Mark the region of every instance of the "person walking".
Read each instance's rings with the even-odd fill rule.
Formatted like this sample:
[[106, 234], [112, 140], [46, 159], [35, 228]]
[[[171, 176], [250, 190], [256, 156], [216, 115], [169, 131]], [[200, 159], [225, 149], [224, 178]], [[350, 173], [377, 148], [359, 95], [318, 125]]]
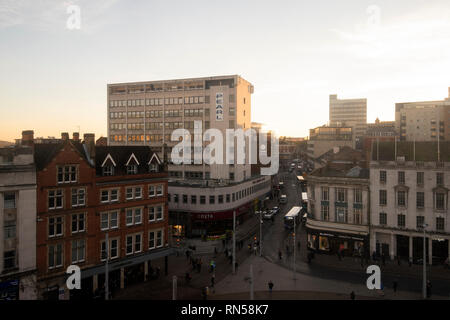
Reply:
[[396, 280], [394, 280], [393, 283], [393, 287], [394, 293], [396, 293], [398, 284]]
[[214, 288], [215, 280], [215, 275], [213, 272], [211, 279], [211, 287]]
[[350, 294], [350, 296], [351, 300], [355, 300], [355, 294], [353, 290]]
[[429, 280], [427, 280], [426, 289], [426, 294], [427, 298], [431, 298], [432, 293], [431, 292], [432, 284], [431, 286], [431, 281]]
[[272, 290], [274, 285], [272, 281], [270, 280], [268, 283], [269, 293], [272, 294]]
[[254, 247], [254, 253], [256, 257], [257, 254], [257, 244], [255, 244]]

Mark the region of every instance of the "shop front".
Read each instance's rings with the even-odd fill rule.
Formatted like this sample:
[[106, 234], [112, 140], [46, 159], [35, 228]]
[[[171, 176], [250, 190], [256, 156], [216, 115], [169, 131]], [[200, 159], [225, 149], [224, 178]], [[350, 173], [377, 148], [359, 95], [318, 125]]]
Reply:
[[367, 235], [364, 236], [360, 235], [346, 234], [326, 231], [312, 230], [308, 230], [307, 236], [308, 242], [308, 248], [320, 253], [320, 252], [324, 253], [335, 254], [339, 252], [346, 256], [363, 256], [369, 252], [369, 239]]
[[217, 212], [202, 212], [190, 213], [191, 221], [191, 235], [194, 236], [215, 237], [226, 234], [227, 230], [233, 230], [233, 212], [236, 211], [236, 224], [238, 225], [243, 223], [247, 219], [252, 211], [252, 202], [249, 202], [233, 210], [229, 210]]
[[3, 300], [18, 300], [19, 298], [19, 281], [18, 279], [14, 279], [12, 280], [4, 281], [0, 282], [0, 301]]

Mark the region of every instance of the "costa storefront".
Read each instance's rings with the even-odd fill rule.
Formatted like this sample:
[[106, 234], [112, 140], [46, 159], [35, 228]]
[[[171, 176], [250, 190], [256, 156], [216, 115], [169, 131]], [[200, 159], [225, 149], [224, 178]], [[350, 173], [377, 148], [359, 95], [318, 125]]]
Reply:
[[252, 211], [252, 202], [249, 202], [235, 209], [215, 212], [202, 212], [190, 213], [190, 225], [191, 227], [190, 234], [194, 236], [200, 236], [204, 235], [209, 236], [219, 236], [225, 234], [229, 230], [233, 230], [233, 211], [236, 210], [236, 224], [238, 225], [244, 222], [250, 215]]

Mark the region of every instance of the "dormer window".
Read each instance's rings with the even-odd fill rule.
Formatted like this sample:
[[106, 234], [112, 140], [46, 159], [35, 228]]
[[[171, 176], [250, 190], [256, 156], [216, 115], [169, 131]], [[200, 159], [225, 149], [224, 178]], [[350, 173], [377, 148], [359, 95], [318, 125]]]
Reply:
[[131, 165], [127, 165], [127, 174], [137, 174], [137, 165], [133, 164]]
[[114, 167], [112, 166], [104, 166], [102, 169], [102, 175], [105, 176], [110, 176], [114, 175]]
[[114, 169], [116, 166], [116, 164], [114, 160], [109, 153], [101, 165], [102, 169], [102, 175], [105, 176], [113, 176], [114, 174]]
[[149, 172], [151, 173], [155, 173], [159, 172], [159, 165], [156, 163], [151, 163], [149, 166]]

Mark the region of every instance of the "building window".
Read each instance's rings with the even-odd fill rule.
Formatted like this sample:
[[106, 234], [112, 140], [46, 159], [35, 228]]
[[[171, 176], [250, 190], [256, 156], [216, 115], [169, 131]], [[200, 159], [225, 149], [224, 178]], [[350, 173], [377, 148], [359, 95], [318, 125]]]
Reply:
[[337, 202], [347, 202], [346, 197], [346, 189], [341, 188], [337, 188], [336, 191], [337, 196], [336, 197]]
[[128, 208], [130, 209], [126, 209], [126, 225], [128, 226], [141, 224], [142, 222], [142, 209], [140, 208]]
[[12, 239], [16, 237], [16, 221], [5, 221], [4, 226], [4, 239]]
[[156, 209], [156, 220], [158, 221], [163, 220], [163, 206], [157, 206]]
[[16, 252], [15, 250], [11, 250], [9, 251], [5, 251], [4, 254], [4, 260], [3, 258], [4, 264], [4, 268], [5, 270], [14, 269], [16, 266]]
[[435, 205], [435, 209], [440, 210], [445, 210], [445, 194], [441, 192], [436, 192], [435, 195], [435, 200], [436, 198]]
[[362, 203], [362, 190], [360, 189], [354, 189], [354, 203], [358, 203], [358, 204]]
[[361, 224], [362, 222], [362, 209], [354, 209], [353, 218], [353, 223], [356, 224]]
[[55, 268], [60, 267], [63, 265], [63, 247], [61, 243], [56, 244], [48, 246], [48, 268], [51, 269]]
[[118, 189], [109, 189], [107, 190], [101, 190], [101, 195], [100, 200], [102, 203], [113, 202], [117, 202], [118, 200]]
[[64, 221], [63, 217], [50, 217], [48, 220], [48, 235], [49, 239], [51, 237], [62, 236], [63, 234], [63, 223]]
[[63, 190], [61, 189], [57, 189], [59, 190], [49, 190], [48, 197], [48, 208], [49, 210], [54, 209], [59, 209], [63, 207]]
[[191, 204], [196, 204], [197, 200], [197, 196], [195, 195], [191, 195]]
[[[118, 257], [118, 239], [110, 239], [109, 242], [109, 255], [108, 260], [113, 259]], [[106, 250], [106, 242], [104, 239], [101, 243], [101, 260], [104, 261], [105, 261], [107, 257]]]
[[336, 210], [336, 221], [340, 223], [347, 223], [347, 208], [343, 207], [337, 207]]
[[137, 167], [138, 166], [134, 164], [132, 165], [128, 165], [127, 168], [127, 174], [131, 175], [139, 173], [138, 172]]
[[437, 174], [436, 172], [436, 177], [437, 185], [441, 186], [444, 185], [444, 173], [442, 172], [438, 172]]
[[386, 183], [387, 180], [386, 171], [380, 171], [380, 183]]
[[322, 187], [321, 189], [322, 191], [322, 201], [329, 201], [329, 188]]
[[404, 191], [397, 191], [397, 205], [401, 207], [407, 206], [406, 205], [406, 192]]
[[72, 224], [71, 229], [72, 233], [77, 233], [86, 231], [85, 230], [85, 214], [83, 213], [79, 214], [73, 214], [72, 217]]
[[210, 195], [209, 199], [209, 203], [212, 204], [216, 203], [215, 202], [215, 196], [214, 195]]
[[178, 194], [174, 194], [174, 203], [178, 203], [179, 197], [179, 195]]
[[206, 202], [206, 196], [200, 196], [200, 204], [205, 204]]
[[162, 185], [158, 185], [156, 188], [156, 195], [158, 196], [162, 196], [163, 194], [163, 187]]
[[329, 221], [329, 206], [326, 206], [322, 205], [321, 208], [321, 217], [322, 221]]
[[157, 230], [155, 231], [150, 231], [149, 234], [149, 249], [151, 249], [158, 248], [163, 246], [163, 231], [161, 230]]
[[116, 229], [117, 229], [119, 225], [118, 222], [118, 212], [116, 211], [111, 212], [101, 213], [101, 230]]
[[155, 163], [149, 165], [149, 172], [152, 173], [157, 173], [159, 172], [159, 168], [158, 164], [153, 164]]
[[57, 182], [60, 183], [72, 183], [77, 181], [76, 166], [71, 165], [73, 166], [61, 166], [57, 167]]
[[184, 194], [183, 195], [183, 203], [186, 204], [188, 203], [188, 196]]
[[405, 220], [406, 222], [405, 215], [403, 214], [399, 214], [398, 217], [398, 227], [405, 227]]
[[387, 214], [383, 212], [379, 214], [379, 224], [382, 225], [387, 225]]
[[417, 192], [416, 197], [416, 204], [417, 208], [424, 208], [424, 192]]
[[223, 195], [219, 195], [218, 198], [218, 203], [221, 204], [223, 203]]
[[424, 183], [424, 172], [417, 172], [417, 185], [423, 185]]
[[136, 234], [134, 235], [130, 235], [126, 237], [126, 253], [127, 255], [141, 252], [142, 244], [142, 238], [141, 234]]
[[226, 194], [226, 202], [229, 203], [230, 201], [230, 194]]
[[81, 240], [73, 240], [72, 243], [72, 260], [71, 258], [72, 263], [77, 263], [84, 262], [85, 260], [85, 240], [83, 239], [79, 239]]
[[416, 219], [416, 228], [418, 229], [422, 229], [424, 225], [425, 221], [424, 216], [417, 216]]
[[83, 188], [75, 188], [73, 189], [72, 190], [72, 207], [84, 206], [85, 204], [85, 189]]
[[398, 184], [404, 184], [405, 182], [405, 172], [403, 171], [399, 171], [398, 174]]
[[114, 174], [114, 166], [104, 166], [102, 169], [102, 175], [105, 176], [113, 176]]
[[436, 230], [442, 230], [440, 231], [444, 230], [445, 226], [445, 221], [443, 217], [436, 217]]
[[156, 233], [156, 247], [162, 247], [163, 245], [163, 232], [162, 230], [158, 230]]
[[4, 194], [4, 209], [11, 209], [16, 208], [15, 192], [7, 192], [5, 193]]

